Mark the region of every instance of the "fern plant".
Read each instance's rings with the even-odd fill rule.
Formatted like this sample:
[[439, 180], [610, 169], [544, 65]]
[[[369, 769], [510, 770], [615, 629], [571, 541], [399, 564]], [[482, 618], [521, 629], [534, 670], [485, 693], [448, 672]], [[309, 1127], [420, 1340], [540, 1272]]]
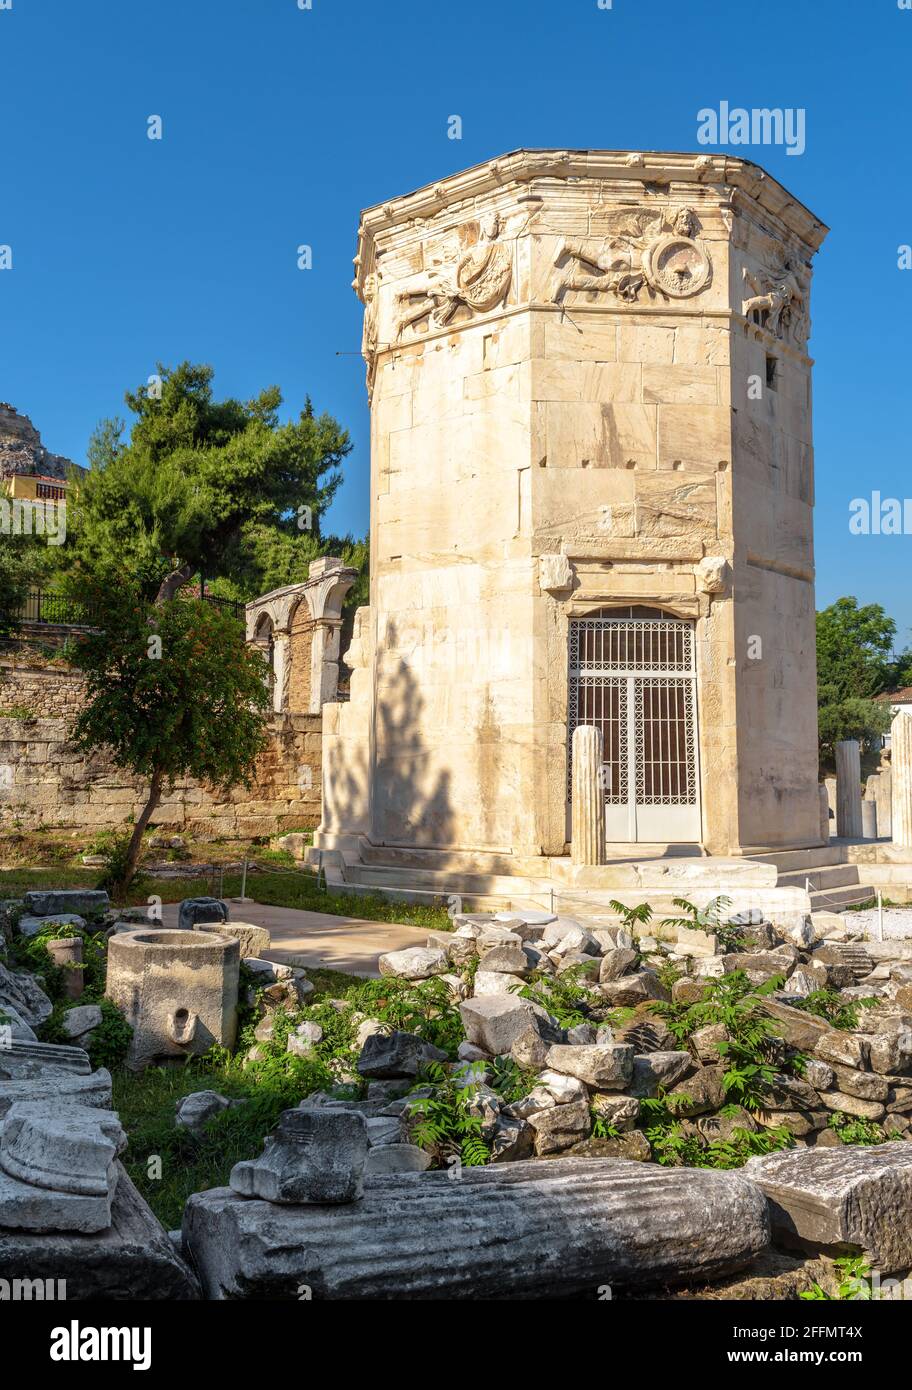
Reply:
[[533, 1068], [523, 1068], [509, 1055], [495, 1057], [490, 1065], [491, 1086], [508, 1105], [524, 1098], [538, 1083], [538, 1072]]
[[556, 976], [534, 969], [525, 985], [511, 987], [512, 992], [539, 1005], [563, 1027], [568, 1028], [589, 1020], [593, 995], [580, 983], [581, 977], [586, 968], [585, 964], [576, 964]]
[[441, 1063], [431, 1063], [422, 1068], [421, 1079], [422, 1086], [430, 1082], [434, 1088], [430, 1096], [414, 1095], [409, 1097], [405, 1113], [411, 1121], [411, 1141], [431, 1155], [433, 1167], [443, 1167], [455, 1157], [466, 1167], [483, 1166], [489, 1162], [491, 1153], [482, 1136], [483, 1119], [469, 1108], [480, 1087], [475, 1081], [461, 1087]]
[[608, 1123], [602, 1113], [593, 1106], [590, 1106], [591, 1130], [591, 1137], [603, 1139], [617, 1139], [621, 1137], [621, 1131], [615, 1126]]
[[[686, 1107], [688, 1098], [683, 1095], [667, 1095], [642, 1100], [640, 1114], [645, 1134], [651, 1148], [653, 1161], [666, 1166], [681, 1166], [726, 1169], [741, 1167], [750, 1157], [791, 1147], [795, 1141], [786, 1127], [765, 1128], [755, 1131], [737, 1125], [728, 1139], [706, 1140], [692, 1124], [682, 1122], [679, 1112]], [[728, 1105], [718, 1113], [723, 1116], [732, 1114], [736, 1107]]]
[[794, 999], [793, 1003], [794, 1007], [826, 1020], [837, 1030], [851, 1031], [858, 1028], [860, 1009], [873, 1007], [879, 1002], [874, 996], [845, 1002], [838, 992], [825, 988], [813, 992], [802, 999]]
[[681, 909], [684, 915], [663, 919], [663, 926], [693, 930], [715, 935], [719, 943], [725, 950], [736, 949], [748, 944], [742, 937], [742, 929], [725, 923], [723, 919], [732, 904], [732, 899], [724, 895], [719, 895], [712, 899], [701, 909], [685, 898], [673, 898], [673, 905]]

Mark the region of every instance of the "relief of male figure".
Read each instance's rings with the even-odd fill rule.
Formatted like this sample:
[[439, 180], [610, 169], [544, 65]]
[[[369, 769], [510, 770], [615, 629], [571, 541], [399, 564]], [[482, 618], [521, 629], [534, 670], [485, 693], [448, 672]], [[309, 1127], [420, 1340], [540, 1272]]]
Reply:
[[[644, 273], [632, 269], [630, 248], [622, 242], [602, 243], [602, 250], [590, 250], [584, 242], [573, 242], [564, 238], [558, 246], [554, 263], [565, 260], [577, 263], [575, 270], [566, 269], [555, 288], [552, 298], [555, 303], [559, 302], [567, 291], [603, 291], [612, 293], [629, 302], [635, 301], [645, 281]], [[586, 266], [599, 273], [589, 273]]]
[[[435, 269], [412, 277], [396, 297], [402, 309], [397, 322], [397, 339], [408, 328], [428, 317], [430, 329], [442, 328], [449, 324], [458, 308], [463, 304], [480, 313], [494, 307], [506, 294], [512, 274], [512, 257], [510, 247], [499, 242], [500, 220], [496, 211], [482, 215], [479, 224], [480, 241], [461, 255], [456, 262], [445, 262]], [[423, 302], [414, 306], [410, 301], [420, 297]]]

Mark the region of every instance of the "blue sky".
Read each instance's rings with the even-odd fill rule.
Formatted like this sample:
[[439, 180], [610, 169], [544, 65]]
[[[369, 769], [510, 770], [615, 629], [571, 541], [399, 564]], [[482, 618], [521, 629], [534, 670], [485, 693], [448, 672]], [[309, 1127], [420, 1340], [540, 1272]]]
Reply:
[[[849, 535], [849, 500], [859, 495], [910, 496], [912, 270], [897, 269], [898, 246], [912, 242], [909, 106], [912, 13], [891, 0], [615, 0], [607, 11], [591, 0], [316, 0], [310, 11], [287, 0], [16, 0], [0, 13], [0, 243], [13, 247], [13, 271], [0, 272], [0, 396], [32, 416], [49, 448], [81, 461], [95, 421], [122, 410], [123, 391], [145, 380], [158, 360], [212, 362], [219, 393], [247, 396], [271, 382], [281, 386], [291, 415], [307, 394], [349, 427], [355, 446], [329, 525], [363, 534], [367, 525], [368, 415], [360, 357], [360, 308], [350, 287], [359, 209], [518, 146], [696, 150], [697, 112], [705, 106], [805, 108], [808, 148], [797, 158], [774, 146], [732, 150], [763, 164], [833, 229], [816, 263], [811, 350], [815, 358], [818, 607], [845, 593], [883, 603], [900, 623], [899, 643], [912, 642], [911, 537]], [[313, 271], [295, 268], [299, 243], [313, 246]], [[160, 143], [145, 137], [150, 114], [164, 119]], [[446, 138], [451, 114], [463, 117], [463, 139]]]

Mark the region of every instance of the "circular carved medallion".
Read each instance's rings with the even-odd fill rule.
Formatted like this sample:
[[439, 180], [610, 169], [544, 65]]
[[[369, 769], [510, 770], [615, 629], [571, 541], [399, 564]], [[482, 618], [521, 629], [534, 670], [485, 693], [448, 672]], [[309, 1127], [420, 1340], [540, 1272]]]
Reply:
[[658, 239], [644, 252], [643, 265], [647, 279], [653, 287], [673, 298], [685, 298], [700, 292], [708, 284], [711, 273], [711, 264], [705, 252], [692, 240], [678, 236], [668, 235]]

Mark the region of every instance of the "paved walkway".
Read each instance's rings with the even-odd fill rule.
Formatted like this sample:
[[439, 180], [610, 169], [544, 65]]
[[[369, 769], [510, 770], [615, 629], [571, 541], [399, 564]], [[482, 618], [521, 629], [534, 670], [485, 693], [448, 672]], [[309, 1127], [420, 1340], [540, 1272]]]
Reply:
[[[368, 977], [379, 977], [378, 959], [381, 954], [410, 946], [426, 945], [428, 929], [401, 924], [372, 921], [304, 910], [229, 900], [229, 920], [266, 927], [271, 933], [272, 945], [265, 957], [278, 963], [315, 968], [327, 968]], [[163, 926], [174, 929], [177, 925], [177, 904], [164, 904], [163, 909]]]

